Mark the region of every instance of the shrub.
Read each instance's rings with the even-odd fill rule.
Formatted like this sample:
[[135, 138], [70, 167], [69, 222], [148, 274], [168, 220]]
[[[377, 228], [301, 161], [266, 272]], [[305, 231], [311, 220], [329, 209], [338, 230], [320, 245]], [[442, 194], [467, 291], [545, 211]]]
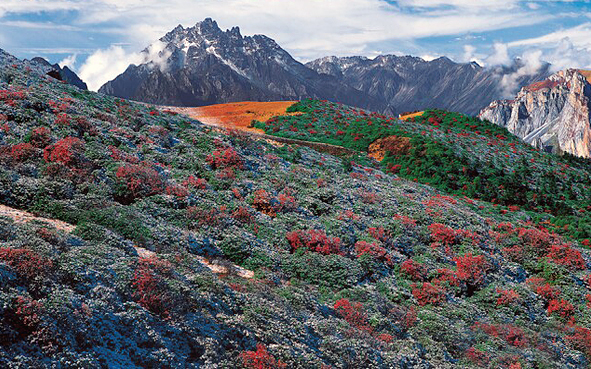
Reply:
[[333, 254], [342, 255], [340, 238], [336, 237], [328, 237], [323, 230], [298, 230], [298, 231], [287, 232], [286, 238], [291, 246], [292, 252], [300, 248], [304, 247], [311, 251], [326, 255]]
[[357, 257], [361, 257], [364, 255], [369, 255], [376, 259], [392, 264], [392, 261], [385, 248], [382, 247], [374, 243], [370, 243], [363, 241], [358, 241], [355, 245], [355, 250], [357, 254]]
[[50, 131], [47, 127], [39, 127], [32, 130], [30, 134], [30, 138], [29, 142], [34, 146], [38, 148], [42, 148], [47, 146], [51, 142]]
[[253, 201], [253, 206], [256, 210], [261, 212], [270, 216], [275, 216], [275, 208], [272, 204], [272, 198], [270, 194], [266, 190], [262, 189], [255, 190]]
[[565, 266], [569, 268], [573, 269], [586, 270], [586, 264], [584, 259], [579, 251], [572, 248], [568, 245], [553, 245], [548, 256], [550, 258], [557, 264]]
[[21, 143], [11, 147], [10, 155], [13, 161], [18, 162], [23, 162], [29, 159], [34, 157], [36, 153], [35, 148], [29, 143]]
[[215, 170], [216, 169], [232, 168], [241, 169], [243, 166], [243, 161], [239, 154], [231, 147], [224, 149], [218, 149], [211, 153], [206, 159], [211, 168]]
[[401, 271], [407, 275], [413, 280], [422, 281], [426, 278], [427, 274], [427, 270], [424, 264], [418, 263], [411, 259], [408, 259], [401, 264]]
[[483, 282], [486, 276], [486, 273], [489, 268], [489, 263], [483, 255], [475, 256], [469, 253], [463, 256], [457, 257], [453, 259], [457, 266], [457, 271], [456, 273], [459, 280], [463, 281], [472, 286], [477, 286]]
[[512, 326], [508, 326], [504, 335], [504, 339], [511, 345], [517, 347], [523, 347], [527, 346], [528, 341], [524, 332], [520, 328]]
[[498, 297], [496, 302], [497, 306], [503, 305], [504, 306], [510, 305], [516, 302], [519, 298], [520, 297], [518, 293], [513, 290], [507, 290], [497, 289], [496, 291], [500, 296]]
[[372, 332], [373, 328], [369, 325], [369, 321], [361, 303], [357, 302], [352, 303], [347, 299], [343, 298], [335, 302], [334, 307], [335, 311], [352, 326], [364, 331], [368, 332]]
[[529, 278], [526, 282], [534, 291], [544, 299], [548, 301], [555, 299], [559, 297], [561, 293], [559, 289], [550, 285], [542, 278]]
[[244, 367], [250, 369], [278, 369], [285, 368], [288, 366], [279, 360], [277, 360], [268, 352], [266, 347], [261, 344], [257, 344], [256, 351], [246, 351], [240, 354]]
[[572, 335], [566, 336], [566, 339], [576, 348], [582, 351], [587, 353], [587, 355], [591, 356], [591, 329], [583, 327], [575, 326], [574, 331]]
[[59, 163], [69, 166], [77, 164], [82, 161], [82, 155], [84, 151], [84, 142], [77, 138], [73, 137], [67, 137], [44, 149], [44, 159], [46, 162]]
[[119, 167], [116, 173], [116, 177], [123, 183], [128, 193], [125, 195], [130, 195], [132, 199], [150, 196], [157, 194], [162, 193], [164, 189], [164, 182], [160, 174], [155, 169], [142, 165], [130, 164], [126, 164]]
[[44, 277], [54, 265], [51, 260], [41, 256], [33, 251], [23, 248], [16, 249], [8, 248], [0, 248], [0, 260], [12, 267], [22, 276], [29, 280], [33, 280], [37, 277]]
[[431, 233], [431, 236], [434, 242], [439, 242], [445, 245], [453, 245], [457, 243], [457, 239], [456, 234], [454, 230], [442, 224], [438, 223], [433, 223], [428, 228]]
[[202, 178], [198, 178], [192, 175], [191, 175], [183, 182], [183, 186], [184, 186], [188, 188], [193, 188], [198, 189], [205, 190], [207, 185], [207, 181], [206, 180]]
[[438, 305], [445, 301], [445, 294], [443, 288], [437, 285], [434, 285], [428, 282], [424, 282], [419, 289], [417, 285], [413, 285], [412, 294], [417, 300], [420, 306], [424, 306], [429, 304], [434, 305]]
[[150, 257], [148, 258], [140, 258], [133, 277], [132, 285], [135, 289], [133, 296], [140, 305], [153, 313], [166, 317], [169, 315], [169, 310], [172, 306], [172, 298], [163, 276], [172, 274], [171, 266], [168, 262], [161, 260], [156, 257]]
[[573, 305], [569, 302], [563, 299], [553, 299], [549, 301], [547, 312], [549, 316], [554, 314], [566, 320], [570, 320], [574, 318], [575, 309]]

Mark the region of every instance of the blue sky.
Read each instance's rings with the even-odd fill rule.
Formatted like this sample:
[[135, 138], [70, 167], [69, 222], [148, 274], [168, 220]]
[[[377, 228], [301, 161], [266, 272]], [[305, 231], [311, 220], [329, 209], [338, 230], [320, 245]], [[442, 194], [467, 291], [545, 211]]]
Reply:
[[207, 17], [215, 18], [223, 29], [238, 25], [245, 35], [260, 33], [273, 38], [297, 59], [304, 61], [327, 55], [358, 55], [373, 56], [387, 53], [416, 55], [428, 59], [443, 55], [462, 62], [474, 60], [484, 65], [508, 64], [513, 57], [521, 57], [536, 68], [542, 60], [552, 62], [557, 70], [567, 67], [591, 67], [591, 4], [587, 1], [454, 0], [297, 0], [1, 0], [0, 5], [0, 47], [21, 58], [39, 56], [71, 66], [95, 89], [124, 70], [128, 64], [138, 60], [138, 53], [178, 24], [189, 26]]

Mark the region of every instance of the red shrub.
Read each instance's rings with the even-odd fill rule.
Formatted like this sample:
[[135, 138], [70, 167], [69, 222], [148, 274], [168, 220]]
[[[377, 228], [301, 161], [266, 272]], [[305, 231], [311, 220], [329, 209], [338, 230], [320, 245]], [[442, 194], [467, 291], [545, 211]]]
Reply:
[[127, 189], [134, 198], [140, 197], [151, 196], [163, 192], [164, 188], [164, 181], [158, 172], [154, 169], [143, 165], [130, 164], [126, 164], [120, 167], [119, 167], [116, 173], [116, 177], [123, 182]]
[[374, 243], [370, 243], [363, 241], [358, 241], [355, 245], [355, 250], [357, 254], [357, 258], [367, 254], [379, 260], [384, 261], [391, 264], [392, 263], [391, 259], [387, 253], [386, 249]]
[[12, 159], [16, 162], [23, 162], [29, 159], [34, 157], [36, 153], [35, 148], [29, 143], [21, 143], [11, 147], [11, 151], [10, 154]]
[[53, 265], [52, 261], [30, 250], [22, 248], [18, 249], [4, 248], [0, 248], [0, 259], [7, 264], [15, 269], [17, 273], [29, 280], [33, 280], [38, 276], [42, 277], [46, 275], [52, 267]]
[[82, 159], [82, 155], [84, 151], [84, 142], [77, 138], [73, 137], [67, 137], [44, 149], [44, 160], [47, 162], [60, 163], [69, 166], [79, 163]]
[[442, 224], [434, 223], [427, 228], [430, 230], [433, 241], [441, 243], [445, 245], [452, 245], [458, 242], [457, 241], [456, 234], [454, 230]]
[[428, 304], [438, 305], [445, 301], [445, 294], [443, 289], [439, 286], [426, 282], [422, 284], [421, 288], [417, 288], [417, 286], [413, 285], [412, 295], [417, 299], [420, 306], [424, 306]]
[[342, 255], [340, 238], [336, 237], [328, 237], [323, 230], [308, 230], [306, 231], [300, 230], [287, 233], [286, 237], [293, 251], [297, 250], [299, 248], [304, 247], [311, 251], [326, 255], [333, 254], [337, 254]]
[[524, 332], [519, 328], [512, 326], [508, 326], [504, 334], [504, 339], [511, 345], [517, 347], [523, 347], [527, 346], [528, 341], [526, 337]]
[[457, 268], [457, 272], [456, 272], [458, 279], [467, 283], [473, 286], [476, 286], [483, 282], [486, 275], [486, 271], [490, 268], [489, 264], [484, 255], [474, 256], [470, 253], [463, 256], [454, 258], [453, 261], [456, 262]]
[[261, 344], [257, 344], [257, 351], [246, 351], [240, 354], [244, 367], [250, 369], [280, 369], [285, 368], [288, 366], [279, 360], [276, 360], [267, 350], [265, 346]]
[[43, 310], [43, 306], [41, 302], [32, 299], [28, 297], [18, 296], [15, 301], [16, 309], [16, 314], [19, 319], [23, 325], [29, 328], [34, 328], [38, 326], [41, 321], [41, 315]]
[[232, 217], [237, 220], [243, 223], [248, 223], [252, 222], [253, 218], [252, 214], [250, 213], [249, 209], [243, 206], [239, 206], [232, 214]]
[[517, 231], [518, 236], [523, 243], [527, 246], [527, 248], [533, 251], [537, 254], [542, 254], [546, 251], [549, 251], [550, 247], [553, 243], [557, 241], [557, 236], [548, 232], [547, 230], [518, 228]]
[[272, 203], [272, 197], [265, 189], [260, 189], [254, 192], [253, 206], [256, 210], [261, 212], [270, 216], [276, 216], [275, 208]]
[[183, 186], [190, 188], [200, 189], [202, 190], [206, 189], [207, 183], [208, 182], [204, 179], [195, 177], [191, 175], [183, 182]]
[[567, 340], [576, 348], [582, 351], [587, 353], [587, 355], [591, 356], [591, 329], [583, 327], [576, 326], [572, 335], [566, 337]]
[[38, 148], [42, 148], [47, 146], [51, 142], [50, 131], [48, 128], [44, 127], [39, 127], [32, 130], [30, 136], [30, 141], [32, 145]]
[[370, 332], [374, 329], [370, 325], [366, 314], [361, 303], [357, 302], [352, 303], [347, 299], [343, 298], [335, 302], [334, 307], [337, 313], [351, 325], [359, 329], [365, 331]]
[[567, 319], [565, 320], [570, 320], [574, 318], [575, 309], [573, 305], [569, 302], [563, 299], [557, 300], [559, 299], [551, 299], [549, 303], [547, 310], [548, 315], [556, 314], [562, 318]]
[[392, 335], [388, 334], [379, 334], [377, 338], [382, 341], [386, 343], [390, 343], [393, 342], [394, 337]]
[[437, 272], [439, 275], [438, 277], [432, 280], [432, 283], [439, 285], [442, 283], [447, 283], [451, 286], [458, 286], [460, 285], [460, 281], [457, 276], [457, 272], [449, 269], [442, 268], [437, 270]]
[[212, 169], [235, 168], [240, 169], [243, 167], [243, 161], [239, 154], [232, 148], [228, 148], [224, 149], [219, 149], [215, 150], [212, 154], [208, 155], [206, 159], [208, 163]]
[[177, 185], [170, 185], [166, 187], [166, 194], [178, 197], [187, 197], [189, 193], [188, 191], [185, 187]]
[[470, 347], [466, 352], [466, 356], [470, 361], [479, 366], [486, 366], [486, 365], [490, 360], [490, 355], [485, 352], [477, 349], [473, 347]]
[[171, 274], [171, 267], [169, 263], [161, 260], [156, 257], [140, 258], [133, 278], [132, 285], [136, 291], [132, 295], [140, 305], [153, 313], [168, 317], [170, 307], [172, 306], [172, 300], [163, 276]]
[[226, 212], [226, 209], [223, 205], [219, 210], [214, 208], [205, 209], [196, 207], [191, 207], [187, 208], [187, 215], [189, 219], [198, 221], [200, 225], [219, 226], [221, 223], [221, 221], [229, 216]]
[[70, 120], [66, 113], [61, 113], [57, 115], [55, 121], [56, 124], [62, 126], [69, 126], [70, 124]]
[[563, 265], [569, 268], [582, 270], [586, 269], [586, 264], [579, 250], [572, 249], [569, 245], [553, 245], [548, 256], [550, 258], [556, 263], [560, 265]]
[[505, 306], [510, 305], [516, 302], [519, 298], [520, 297], [518, 293], [513, 290], [504, 290], [498, 289], [495, 291], [501, 295], [497, 298], [496, 304], [499, 305], [497, 306], [503, 305]]
[[547, 301], [553, 300], [558, 298], [561, 293], [559, 289], [550, 285], [542, 278], [529, 278], [526, 282], [534, 291], [534, 292], [538, 294]]
[[401, 264], [401, 271], [407, 275], [413, 280], [419, 281], [423, 281], [426, 277], [428, 272], [424, 264], [418, 263], [411, 259], [408, 259]]
[[379, 228], [373, 227], [368, 228], [368, 230], [371, 237], [381, 242], [387, 242], [389, 238], [389, 232], [387, 231], [382, 227], [377, 227]]
[[298, 204], [296, 200], [293, 196], [286, 194], [279, 194], [278, 198], [279, 204], [279, 210], [282, 211], [287, 211], [294, 210], [298, 208]]

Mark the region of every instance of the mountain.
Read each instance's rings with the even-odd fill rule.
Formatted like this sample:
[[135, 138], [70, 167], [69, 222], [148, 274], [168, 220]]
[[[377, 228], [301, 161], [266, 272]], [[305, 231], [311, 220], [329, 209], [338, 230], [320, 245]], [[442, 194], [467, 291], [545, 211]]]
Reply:
[[565, 152], [580, 157], [591, 157], [591, 86], [584, 71], [569, 69], [554, 74], [545, 80], [522, 88], [513, 100], [494, 101], [479, 114], [480, 118], [488, 120], [498, 125], [505, 127], [511, 132], [520, 137], [526, 142], [550, 152], [561, 153]]
[[199, 106], [217, 103], [243, 101], [297, 100], [307, 97], [323, 98], [381, 111], [388, 111], [387, 105], [378, 100], [343, 83], [337, 78], [315, 72], [294, 59], [273, 40], [263, 35], [242, 37], [238, 26], [224, 32], [218, 26], [216, 22], [208, 18], [192, 27], [184, 28], [180, 25], [160, 39], [161, 47], [156, 56], [150, 55], [150, 49], [143, 50], [146, 62], [140, 65], [130, 65], [125, 72], [101, 87], [99, 92], [128, 99], [157, 104], [184, 106]]
[[[586, 369], [591, 361], [591, 218], [591, 161], [538, 151], [499, 126], [454, 112], [430, 111], [406, 121], [327, 101], [303, 100], [286, 109], [286, 114], [259, 123], [268, 133], [292, 138], [279, 145], [272, 138], [216, 129], [169, 110], [77, 89], [0, 52], [0, 368], [239, 368], [243, 369], [320, 368], [559, 368]], [[301, 140], [330, 143], [349, 148], [337, 156], [292, 142]], [[367, 154], [373, 145], [385, 152], [380, 163]]]
[[326, 57], [307, 63], [307, 66], [322, 74], [332, 75], [349, 85], [374, 97], [395, 108], [397, 112], [403, 112], [439, 108], [475, 115], [493, 100], [503, 97], [506, 89], [505, 84], [513, 76], [515, 85], [520, 86], [535, 82], [548, 76], [548, 65], [543, 66], [534, 74], [517, 73], [525, 65], [517, 59], [511, 67], [484, 68], [474, 62], [468, 63], [456, 63], [445, 57], [441, 57], [431, 61], [426, 61], [420, 58], [409, 56], [384, 55], [371, 59], [363, 57]]
[[66, 66], [62, 68], [57, 63], [52, 65], [45, 59], [40, 57], [36, 57], [31, 59], [30, 63], [45, 70], [46, 74], [47, 74], [59, 80], [63, 81], [67, 83], [75, 86], [83, 90], [88, 90], [87, 85], [80, 79], [78, 75]]

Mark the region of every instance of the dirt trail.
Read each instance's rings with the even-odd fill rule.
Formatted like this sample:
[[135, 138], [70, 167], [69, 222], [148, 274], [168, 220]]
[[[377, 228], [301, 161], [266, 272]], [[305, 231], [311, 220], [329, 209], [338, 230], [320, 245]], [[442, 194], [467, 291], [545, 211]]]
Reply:
[[0, 216], [10, 217], [15, 223], [27, 223], [33, 221], [38, 221], [46, 223], [53, 226], [57, 229], [70, 233], [75, 229], [75, 226], [65, 222], [53, 219], [50, 219], [36, 216], [31, 213], [25, 211], [12, 208], [2, 205], [0, 205]]
[[[59, 230], [69, 233], [73, 232], [76, 226], [59, 220], [38, 217], [33, 214], [26, 211], [15, 209], [4, 205], [0, 205], [0, 216], [4, 216], [10, 218], [16, 223], [24, 224], [33, 221], [37, 221], [49, 224]], [[230, 268], [213, 263], [201, 256], [196, 256], [197, 259], [214, 273], [224, 275], [230, 274], [231, 270], [228, 269], [233, 269], [238, 276], [245, 278], [252, 279], [255, 273], [236, 265], [230, 265]], [[156, 256], [156, 253], [140, 247], [135, 247], [136, 250], [141, 258]]]

